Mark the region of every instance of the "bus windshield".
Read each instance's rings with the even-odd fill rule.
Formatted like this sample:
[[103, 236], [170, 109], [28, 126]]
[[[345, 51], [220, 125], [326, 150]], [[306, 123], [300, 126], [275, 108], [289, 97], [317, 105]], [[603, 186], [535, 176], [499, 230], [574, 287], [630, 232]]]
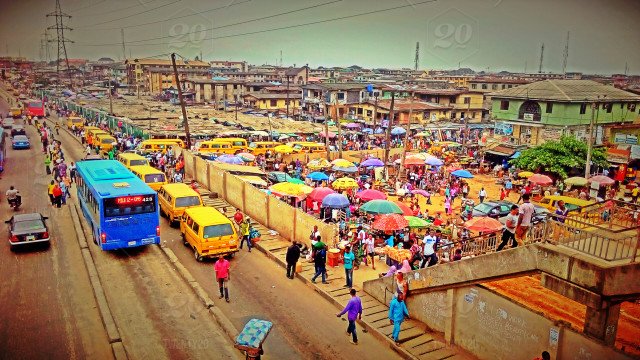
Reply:
[[200, 200], [198, 196], [188, 196], [186, 197], [179, 197], [175, 199], [175, 207], [184, 207], [195, 206], [200, 205]]
[[222, 224], [218, 225], [212, 225], [204, 227], [203, 232], [203, 238], [207, 239], [208, 238], [212, 238], [226, 236], [233, 235], [233, 230], [230, 224]]
[[28, 107], [33, 108], [41, 108], [42, 106], [42, 102], [38, 101], [33, 101], [35, 102], [29, 102]]
[[137, 166], [148, 165], [148, 161], [145, 159], [141, 159], [139, 160], [130, 160], [130, 166]]
[[165, 175], [163, 174], [148, 174], [144, 176], [144, 179], [145, 183], [152, 183], [165, 182]]
[[104, 199], [104, 215], [107, 217], [151, 213], [156, 211], [156, 205], [154, 197], [150, 195], [138, 195], [134, 196], [126, 196], [115, 198], [108, 198]]

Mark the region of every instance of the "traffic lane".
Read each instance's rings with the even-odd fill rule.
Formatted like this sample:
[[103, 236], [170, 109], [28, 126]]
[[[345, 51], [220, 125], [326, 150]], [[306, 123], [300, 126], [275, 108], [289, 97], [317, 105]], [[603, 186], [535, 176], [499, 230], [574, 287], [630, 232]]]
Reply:
[[[53, 209], [50, 205], [46, 190], [47, 177], [44, 168], [42, 154], [36, 143], [30, 150], [17, 150], [7, 149], [7, 160], [0, 186], [3, 193], [13, 184], [21, 191], [22, 205], [19, 213], [38, 212], [49, 217], [48, 223], [51, 237], [50, 247], [39, 246], [11, 251], [4, 230], [0, 245], [0, 273], [4, 274], [0, 282], [0, 302], [2, 306], [0, 317], [0, 358], [46, 358], [59, 359], [95, 357], [102, 358], [112, 358], [112, 353], [101, 320], [71, 222], [67, 208]], [[15, 213], [9, 207], [3, 196], [0, 205], [3, 222]], [[31, 139], [36, 138], [36, 130], [29, 126], [26, 131]]]
[[[87, 223], [81, 215], [87, 241], [111, 311], [120, 332], [123, 344], [129, 357], [133, 359], [189, 359], [193, 358], [214, 359], [227, 359], [237, 355], [237, 351], [208, 312], [157, 246], [149, 246], [117, 251], [102, 251], [92, 242]], [[64, 152], [69, 161], [74, 161], [82, 156], [83, 150], [77, 141], [64, 130], [56, 138], [62, 141]]]
[[275, 324], [264, 346], [265, 354], [271, 358], [286, 359], [400, 359], [395, 352], [372, 336], [363, 332], [361, 326], [357, 327], [359, 345], [355, 346], [349, 343], [349, 339], [345, 334], [347, 322], [336, 317], [337, 309], [323, 297], [300, 281], [286, 278], [284, 269], [257, 250], [248, 253], [246, 248], [237, 253], [231, 261], [229, 289], [231, 301], [227, 303], [222, 299], [218, 299], [219, 291], [214, 279], [213, 261], [198, 262], [194, 259], [193, 252], [182, 243], [179, 229], [170, 227], [168, 220], [163, 218], [161, 225], [162, 240], [164, 245], [172, 249], [180, 261], [185, 266], [237, 329], [241, 329], [250, 318], [258, 318], [271, 321]]

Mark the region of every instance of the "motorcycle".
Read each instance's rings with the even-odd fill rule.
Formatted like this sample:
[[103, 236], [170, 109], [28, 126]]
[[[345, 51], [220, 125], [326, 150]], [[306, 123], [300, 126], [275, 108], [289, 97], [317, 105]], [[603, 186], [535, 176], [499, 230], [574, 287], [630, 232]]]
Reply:
[[12, 199], [8, 199], [9, 206], [15, 211], [17, 211], [19, 208], [21, 204], [21, 197], [22, 196], [18, 195], [16, 197]]

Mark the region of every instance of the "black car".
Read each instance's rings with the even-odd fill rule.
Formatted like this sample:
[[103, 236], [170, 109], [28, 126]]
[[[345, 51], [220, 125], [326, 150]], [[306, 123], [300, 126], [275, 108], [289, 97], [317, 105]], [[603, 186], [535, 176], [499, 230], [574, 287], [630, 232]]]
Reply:
[[17, 214], [12, 216], [10, 220], [5, 221], [5, 223], [9, 224], [9, 243], [12, 250], [16, 247], [27, 244], [44, 243], [48, 243], [50, 238], [47, 226], [45, 222], [48, 218], [38, 213], [29, 213], [25, 214]]
[[477, 205], [473, 208], [472, 217], [479, 217], [488, 216], [492, 218], [499, 218], [508, 215], [512, 206], [514, 204], [508, 201], [486, 201]]
[[24, 126], [22, 125], [18, 125], [14, 124], [11, 128], [11, 137], [13, 137], [17, 135], [25, 135], [26, 137], [26, 132]]

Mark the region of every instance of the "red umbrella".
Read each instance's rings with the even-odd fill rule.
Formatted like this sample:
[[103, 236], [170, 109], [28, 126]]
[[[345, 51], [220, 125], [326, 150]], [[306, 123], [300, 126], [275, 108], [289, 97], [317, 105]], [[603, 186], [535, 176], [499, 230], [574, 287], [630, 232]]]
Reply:
[[405, 159], [404, 163], [405, 167], [410, 166], [421, 165], [425, 165], [425, 161], [422, 159], [414, 157], [409, 157]]
[[335, 191], [327, 187], [317, 187], [312, 190], [312, 191], [308, 196], [308, 198], [312, 199], [314, 201], [321, 202], [327, 195], [335, 193]]
[[495, 232], [500, 230], [504, 227], [498, 220], [488, 217], [476, 217], [465, 222], [464, 225], [467, 229], [474, 231], [483, 232]]
[[528, 178], [528, 181], [533, 182], [531, 183], [537, 184], [543, 186], [547, 186], [553, 184], [553, 180], [548, 176], [541, 174], [535, 174]]
[[405, 203], [398, 201], [392, 201], [403, 211], [403, 215], [409, 216], [413, 216], [413, 212]]
[[402, 215], [398, 214], [385, 214], [380, 216], [373, 222], [372, 226], [374, 229], [386, 231], [399, 230], [406, 228], [408, 226], [408, 222]]
[[377, 200], [386, 200], [387, 198], [386, 194], [377, 190], [369, 189], [356, 193], [358, 194], [354, 195], [364, 201]]
[[603, 175], [596, 175], [598, 176], [593, 176], [588, 179], [589, 182], [597, 182], [601, 184], [602, 185], [613, 185], [615, 182], [615, 180]]

